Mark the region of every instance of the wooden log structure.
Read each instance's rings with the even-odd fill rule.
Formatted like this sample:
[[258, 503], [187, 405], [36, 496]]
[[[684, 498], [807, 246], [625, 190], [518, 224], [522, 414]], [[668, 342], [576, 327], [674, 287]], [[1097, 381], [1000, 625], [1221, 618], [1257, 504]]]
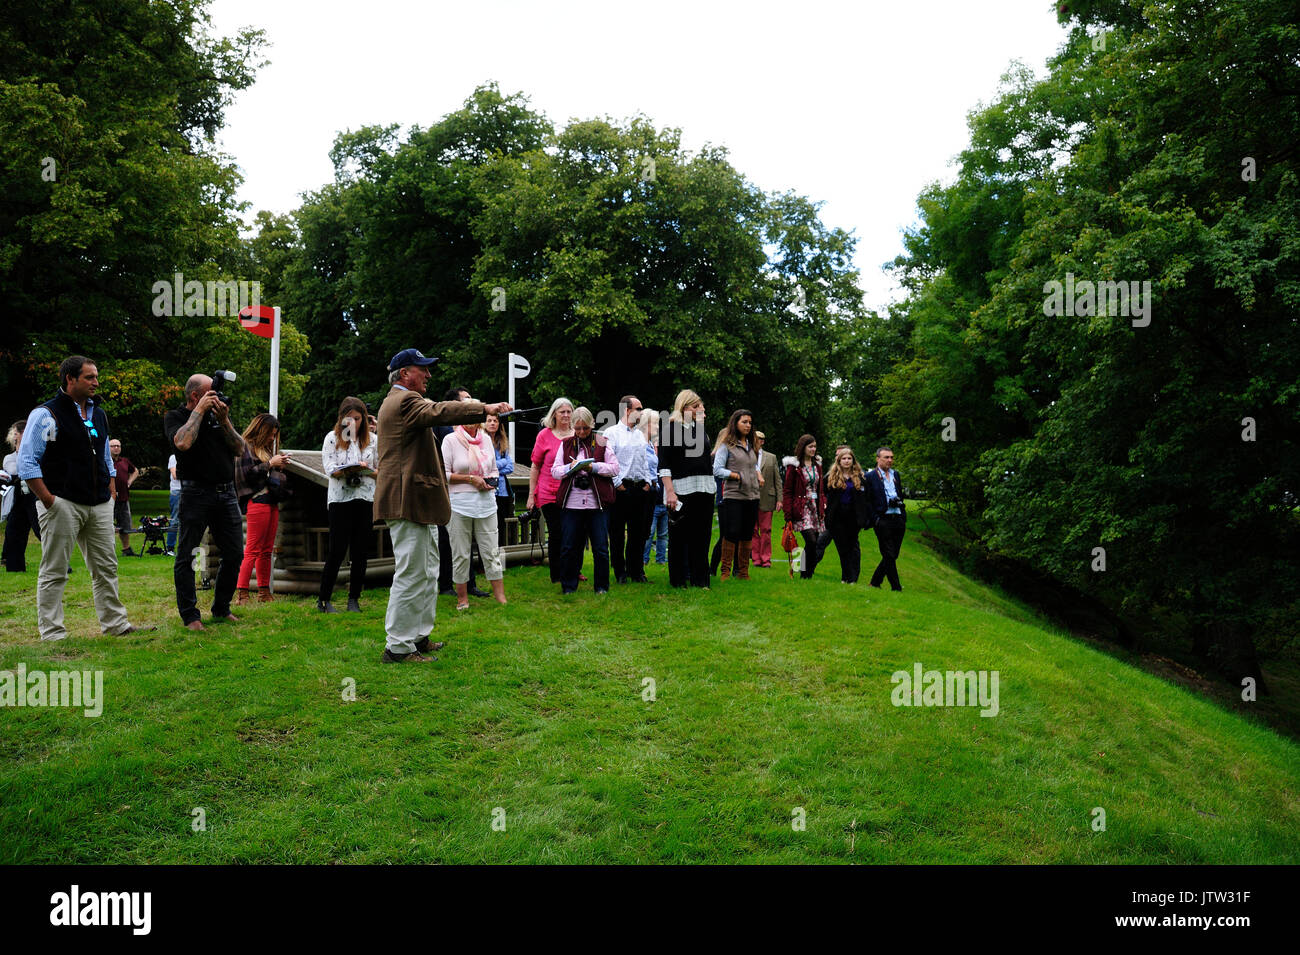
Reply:
[[[281, 504], [272, 571], [274, 593], [318, 594], [328, 551], [328, 478], [323, 471], [321, 451], [300, 451], [294, 450], [287, 468], [292, 495]], [[502, 548], [505, 565], [547, 561], [545, 521], [526, 523], [509, 517], [506, 528], [507, 542]], [[365, 587], [390, 587], [396, 569], [386, 522], [376, 521], [366, 573]], [[209, 586], [216, 576], [220, 561], [209, 532], [202, 539], [207, 554], [202, 566], [200, 586]], [[518, 500], [519, 492], [527, 490], [530, 473], [528, 464], [516, 464], [515, 472], [507, 479]], [[346, 558], [339, 571], [336, 589], [345, 589], [350, 581], [351, 561]], [[249, 587], [258, 586], [255, 572]], [[245, 517], [243, 533], [246, 541], [247, 522]]]

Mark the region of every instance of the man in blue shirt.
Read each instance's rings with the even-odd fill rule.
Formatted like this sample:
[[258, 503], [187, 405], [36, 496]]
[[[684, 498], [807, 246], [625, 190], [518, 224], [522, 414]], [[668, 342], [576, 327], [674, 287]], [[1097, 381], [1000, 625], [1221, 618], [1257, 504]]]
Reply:
[[131, 626], [118, 593], [117, 558], [113, 537], [113, 478], [115, 471], [108, 446], [107, 414], [92, 400], [98, 386], [97, 366], [84, 356], [70, 356], [59, 368], [60, 387], [55, 396], [32, 412], [19, 449], [18, 472], [37, 499], [37, 513], [42, 532], [42, 558], [38, 577], [37, 600], [38, 624], [41, 640], [58, 640], [68, 637], [64, 624], [63, 601], [73, 543], [77, 544], [91, 573], [95, 607], [102, 633], [118, 635], [156, 628]]

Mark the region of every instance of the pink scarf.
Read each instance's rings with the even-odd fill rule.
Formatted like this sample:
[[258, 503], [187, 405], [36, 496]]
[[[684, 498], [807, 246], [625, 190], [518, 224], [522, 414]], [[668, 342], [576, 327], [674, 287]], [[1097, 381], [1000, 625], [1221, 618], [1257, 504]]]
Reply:
[[495, 454], [485, 432], [481, 429], [472, 437], [461, 424], [454, 427], [454, 433], [462, 445], [477, 462], [475, 467], [471, 473], [484, 477], [489, 476], [496, 471]]

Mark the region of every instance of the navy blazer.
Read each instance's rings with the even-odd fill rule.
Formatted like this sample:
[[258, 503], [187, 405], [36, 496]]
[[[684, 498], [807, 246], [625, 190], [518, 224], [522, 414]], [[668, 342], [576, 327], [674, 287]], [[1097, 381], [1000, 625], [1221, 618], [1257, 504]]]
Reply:
[[[887, 512], [887, 499], [883, 482], [877, 469], [873, 467], [866, 474], [866, 488], [869, 511], [867, 527], [873, 527], [879, 519]], [[905, 519], [906, 515], [906, 509], [900, 472], [895, 468], [893, 474], [895, 491], [899, 499], [899, 507]]]

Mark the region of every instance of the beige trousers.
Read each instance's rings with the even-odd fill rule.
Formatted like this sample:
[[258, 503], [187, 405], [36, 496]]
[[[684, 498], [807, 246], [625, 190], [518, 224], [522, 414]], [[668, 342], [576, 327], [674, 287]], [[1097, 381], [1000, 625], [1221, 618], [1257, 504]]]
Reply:
[[447, 527], [452, 553], [452, 579], [455, 584], [468, 583], [471, 558], [471, 535], [477, 540], [479, 552], [482, 559], [486, 578], [490, 581], [503, 579], [503, 569], [501, 555], [498, 543], [497, 520], [496, 514], [480, 518], [471, 518], [453, 511]]
[[112, 500], [93, 506], [74, 503], [57, 497], [49, 510], [38, 500], [35, 505], [41, 530], [42, 554], [38, 576], [37, 603], [38, 628], [41, 640], [61, 640], [68, 636], [64, 623], [63, 599], [74, 541], [80, 550], [91, 575], [93, 596], [101, 632], [116, 634], [126, 631], [130, 625], [125, 608], [119, 597]]
[[394, 654], [414, 652], [416, 641], [431, 635], [435, 622], [439, 559], [437, 525], [419, 523], [396, 518], [387, 520], [395, 561], [395, 571], [385, 616], [386, 648]]

